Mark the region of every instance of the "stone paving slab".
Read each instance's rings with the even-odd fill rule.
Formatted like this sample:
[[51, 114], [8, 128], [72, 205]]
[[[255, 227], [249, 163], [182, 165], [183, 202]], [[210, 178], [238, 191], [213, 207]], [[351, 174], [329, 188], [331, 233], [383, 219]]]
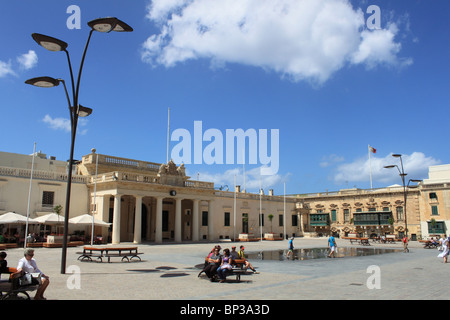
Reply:
[[[251, 300], [369, 300], [449, 299], [440, 293], [448, 291], [448, 281], [441, 281], [450, 275], [450, 264], [445, 264], [437, 256], [439, 252], [435, 249], [423, 249], [423, 245], [417, 242], [410, 242], [410, 253], [399, 252], [379, 255], [330, 259], [267, 261], [251, 260], [252, 264], [257, 267], [260, 274], [241, 277], [242, 282], [212, 283], [203, 277], [197, 277], [200, 270], [194, 266], [202, 264], [204, 258], [216, 243], [152, 244], [138, 244], [139, 251], [144, 253], [141, 262], [120, 262], [119, 258], [112, 259], [113, 263], [82, 262], [77, 259], [82, 248], [67, 248], [67, 274], [60, 274], [61, 248], [35, 248], [35, 255], [39, 268], [49, 275], [51, 283], [46, 292], [47, 300], [217, 300], [223, 301], [234, 300], [246, 301]], [[222, 248], [230, 248], [234, 243], [237, 247], [242, 243], [246, 248], [246, 252], [256, 252], [262, 250], [287, 249], [288, 241], [264, 241], [239, 243], [221, 242]], [[326, 247], [327, 238], [296, 238], [294, 244], [296, 249]], [[378, 266], [380, 289], [369, 289], [367, 283], [373, 272], [368, 273], [368, 266]], [[23, 249], [8, 249], [8, 266], [15, 267], [23, 254]], [[401, 242], [393, 245], [383, 244], [373, 244], [369, 247], [402, 249]], [[338, 247], [352, 247], [359, 246], [346, 240], [337, 239]], [[121, 246], [130, 246], [129, 242]], [[80, 288], [74, 287], [79, 282]], [[81, 272], [73, 274], [73, 270]]]

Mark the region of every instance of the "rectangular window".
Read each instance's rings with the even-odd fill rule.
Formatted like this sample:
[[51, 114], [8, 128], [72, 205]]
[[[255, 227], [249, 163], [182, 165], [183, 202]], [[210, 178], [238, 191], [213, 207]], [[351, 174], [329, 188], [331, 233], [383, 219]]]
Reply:
[[297, 226], [298, 224], [298, 219], [297, 215], [292, 215], [292, 226]]
[[259, 226], [264, 226], [264, 214], [259, 214]]
[[284, 226], [284, 222], [283, 215], [281, 214], [279, 214], [279, 226]]
[[224, 215], [224, 226], [230, 226], [230, 212], [225, 212]]
[[404, 218], [403, 211], [403, 207], [397, 207], [396, 210], [397, 216], [397, 220], [403, 220]]
[[431, 206], [432, 211], [432, 215], [439, 215], [438, 210], [438, 206]]
[[433, 225], [431, 222], [427, 222], [428, 226], [428, 230], [429, 234], [445, 234], [446, 232], [445, 223], [443, 222], [439, 222], [435, 221]]
[[430, 192], [429, 194], [429, 198], [432, 199], [437, 199], [437, 194], [434, 192]]
[[54, 192], [50, 191], [43, 191], [42, 205], [45, 206], [53, 206], [54, 202]]
[[208, 211], [202, 211], [202, 226], [208, 226]]
[[337, 221], [337, 217], [336, 210], [331, 210], [331, 216], [332, 222], [336, 222]]
[[383, 207], [383, 211], [385, 212], [390, 211], [389, 208], [390, 207]]
[[350, 218], [349, 209], [344, 209], [344, 223], [346, 223], [350, 222]]

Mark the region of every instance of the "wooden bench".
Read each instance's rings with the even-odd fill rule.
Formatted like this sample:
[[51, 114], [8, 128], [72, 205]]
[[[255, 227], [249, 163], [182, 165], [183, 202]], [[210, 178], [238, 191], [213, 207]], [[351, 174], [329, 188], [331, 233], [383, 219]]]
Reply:
[[432, 249], [437, 248], [441, 245], [438, 242], [434, 243], [430, 240], [419, 240], [419, 242], [424, 244], [424, 248], [427, 249]]
[[36, 290], [40, 286], [36, 284], [24, 286], [19, 286], [19, 278], [21, 274], [17, 272], [17, 268], [8, 268], [8, 273], [1, 273], [7, 276], [8, 279], [3, 279], [3, 276], [0, 282], [0, 300], [29, 300], [31, 299], [28, 293]]
[[[242, 275], [252, 275], [254, 271], [249, 271], [243, 267], [245, 267], [245, 259], [236, 259], [231, 261], [232, 269], [228, 271], [227, 276], [236, 276], [236, 281], [240, 282], [241, 276]], [[209, 263], [209, 259], [207, 256], [205, 259], [205, 266]], [[203, 273], [203, 269], [198, 275], [199, 276]]]
[[1, 243], [0, 246], [0, 250], [4, 250], [9, 249], [18, 248], [18, 244], [16, 243]]
[[142, 261], [139, 255], [144, 254], [139, 252], [138, 251], [138, 247], [85, 247], [83, 248], [83, 252], [76, 253], [80, 255], [77, 260], [86, 261], [92, 261], [92, 258], [97, 258], [98, 262], [103, 262], [103, 258], [107, 258], [109, 264], [112, 257], [121, 257], [122, 263], [125, 259], [128, 262], [134, 258], [136, 258]]
[[236, 276], [236, 281], [240, 282], [241, 278], [241, 275], [252, 275], [253, 273], [253, 271], [249, 271], [246, 269], [241, 268], [243, 267], [234, 267], [228, 272], [227, 277], [230, 276]]
[[353, 242], [358, 242], [362, 245], [370, 245], [369, 240], [369, 238], [355, 237], [342, 237], [342, 239], [345, 239], [350, 240], [350, 243], [353, 244]]

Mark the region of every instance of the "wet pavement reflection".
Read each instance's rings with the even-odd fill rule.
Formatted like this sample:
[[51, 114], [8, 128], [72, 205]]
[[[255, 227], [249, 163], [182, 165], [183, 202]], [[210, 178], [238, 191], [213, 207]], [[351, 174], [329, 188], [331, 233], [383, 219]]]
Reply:
[[[329, 252], [329, 248], [304, 248], [300, 249], [294, 249], [289, 258], [285, 258], [288, 250], [274, 250], [255, 252], [250, 252], [246, 253], [247, 259], [260, 260], [276, 260], [280, 261], [285, 260], [305, 260], [327, 258]], [[362, 256], [377, 255], [403, 251], [399, 249], [371, 248], [349, 247], [338, 247], [335, 252], [336, 258], [355, 257]]]

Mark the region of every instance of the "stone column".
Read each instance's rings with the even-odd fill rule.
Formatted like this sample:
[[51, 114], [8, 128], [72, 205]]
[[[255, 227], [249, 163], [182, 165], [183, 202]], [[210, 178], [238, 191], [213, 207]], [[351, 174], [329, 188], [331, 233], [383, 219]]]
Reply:
[[155, 231], [155, 243], [162, 243], [162, 216], [163, 202], [163, 198], [161, 197], [156, 197], [156, 212]]
[[192, 218], [193, 216], [192, 223], [192, 240], [195, 241], [199, 241], [199, 204], [200, 200], [198, 199], [193, 199], [193, 207]]
[[121, 218], [121, 195], [117, 193], [114, 197], [114, 207], [113, 220], [112, 239], [112, 243], [114, 244], [118, 244], [120, 243], [120, 239], [121, 225], [120, 226]]
[[209, 200], [208, 203], [208, 240], [214, 240], [214, 231], [213, 222], [214, 222], [213, 215], [214, 217], [213, 206], [214, 202], [213, 200]]
[[182, 238], [182, 212], [181, 208], [182, 200], [181, 198], [175, 198], [176, 202], [175, 223], [175, 242], [181, 242]]
[[142, 196], [135, 196], [136, 200], [135, 209], [135, 215], [134, 236], [134, 240], [133, 242], [137, 244], [142, 242], [141, 241], [142, 223]]
[[[97, 196], [96, 203], [97, 201], [96, 210], [97, 218], [104, 221], [109, 222], [110, 197], [110, 195], [109, 194], [105, 195]], [[108, 238], [108, 228], [101, 228], [101, 234], [104, 240]]]

